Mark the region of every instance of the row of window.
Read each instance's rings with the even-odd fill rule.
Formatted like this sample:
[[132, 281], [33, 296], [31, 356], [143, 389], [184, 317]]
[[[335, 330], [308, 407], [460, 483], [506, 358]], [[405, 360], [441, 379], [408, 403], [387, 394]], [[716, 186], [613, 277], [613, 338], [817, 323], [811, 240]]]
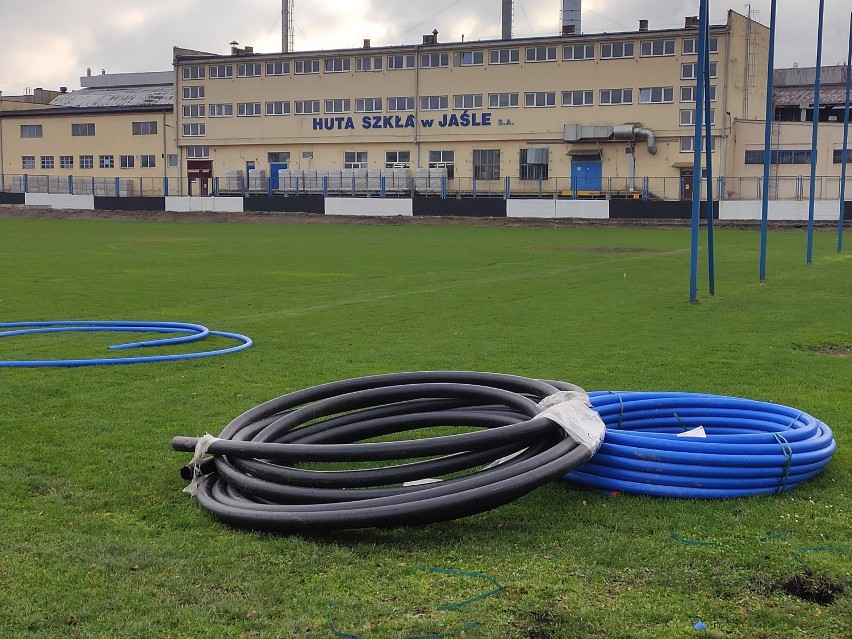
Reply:
[[[193, 65], [182, 67], [182, 80], [225, 79], [233, 78], [236, 66], [236, 78], [262, 77], [264, 70], [266, 76], [282, 76], [291, 74], [291, 61], [271, 62], [246, 62], [237, 64]], [[292, 70], [295, 75], [319, 74], [321, 69], [326, 73], [343, 73], [352, 71], [353, 66], [351, 57], [333, 57], [329, 58], [297, 59], [292, 61]], [[385, 55], [355, 57], [354, 69], [358, 72], [382, 71], [385, 67], [390, 70], [415, 68], [415, 54], [391, 54]], [[639, 44], [640, 57], [675, 56], [676, 40], [672, 39], [642, 40]], [[600, 43], [600, 60], [635, 57], [635, 43], [631, 41]], [[575, 44], [562, 46], [562, 61], [596, 60], [596, 44]], [[548, 62], [557, 60], [557, 45], [543, 45], [524, 48], [524, 58], [526, 62]], [[485, 60], [485, 50], [466, 50], [452, 53], [454, 66], [482, 66]], [[511, 64], [520, 62], [520, 48], [505, 48], [488, 50], [489, 64]], [[450, 52], [428, 52], [420, 54], [420, 69], [450, 67]], [[684, 38], [681, 42], [681, 54], [694, 56], [697, 52], [696, 38]], [[710, 53], [718, 53], [718, 38], [710, 38]]]
[[[771, 164], [810, 164], [812, 157], [812, 149], [776, 149], [771, 151], [770, 160]], [[758, 150], [747, 150], [745, 153], [745, 164], [763, 164], [765, 160], [765, 153], [763, 149]], [[833, 164], [842, 164], [842, 149], [835, 149], [833, 152]], [[847, 151], [847, 163], [852, 164], [852, 152]]]
[[[294, 111], [296, 115], [335, 114], [352, 113], [352, 99], [341, 99], [313, 100], [299, 100], [292, 104], [288, 101], [278, 101], [238, 103], [235, 114], [239, 117], [291, 115]], [[214, 118], [232, 117], [235, 113], [233, 104], [194, 104], [182, 105], [183, 119], [199, 119], [207, 117]], [[674, 102], [674, 87], [649, 87], [639, 89], [638, 104], [670, 104]], [[599, 92], [599, 105], [620, 105], [633, 103], [633, 89], [604, 89]], [[594, 106], [594, 92], [590, 90], [562, 91], [562, 106]], [[518, 108], [520, 104], [518, 92], [488, 94], [488, 109]], [[556, 107], [556, 92], [526, 92], [524, 96], [524, 107]], [[453, 110], [474, 110], [484, 108], [483, 94], [462, 94], [453, 96]], [[354, 100], [354, 113], [381, 113], [385, 105], [381, 97], [371, 98], [358, 98]], [[443, 111], [449, 108], [449, 96], [420, 96], [420, 111]], [[415, 111], [415, 97], [390, 97], [386, 99], [386, 110], [390, 112]], [[695, 87], [681, 87], [681, 102], [695, 102]], [[199, 131], [198, 125], [186, 124], [183, 129]], [[716, 101], [715, 85], [711, 89], [711, 101]], [[199, 136], [204, 133], [192, 133]], [[319, 110], [324, 105], [324, 111]]]
[[[157, 134], [157, 121], [141, 121], [139, 122], [132, 122], [131, 130], [133, 135], [153, 135]], [[86, 137], [95, 136], [96, 128], [96, 123], [71, 123], [71, 135], [74, 137]], [[43, 138], [43, 124], [29, 124], [20, 126], [20, 132], [21, 138]]]
[[[98, 160], [98, 168], [105, 169], [116, 168], [115, 155], [99, 155]], [[93, 169], [95, 165], [95, 157], [91, 155], [79, 155], [78, 160], [78, 169]], [[119, 155], [119, 167], [124, 169], [136, 168], [136, 155]], [[156, 155], [139, 155], [139, 168], [156, 168]], [[63, 169], [75, 169], [74, 156], [68, 155], [59, 155], [58, 168]], [[53, 169], [57, 168], [55, 156], [40, 156], [40, 169]], [[36, 169], [36, 156], [22, 156], [22, 169]]]

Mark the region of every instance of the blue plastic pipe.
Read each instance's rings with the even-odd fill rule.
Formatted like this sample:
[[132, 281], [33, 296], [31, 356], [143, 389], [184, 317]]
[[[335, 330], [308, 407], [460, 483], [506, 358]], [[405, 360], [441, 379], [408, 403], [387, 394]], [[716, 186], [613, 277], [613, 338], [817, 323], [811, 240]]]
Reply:
[[37, 321], [0, 323], [0, 329], [11, 329], [0, 332], [0, 338], [40, 333], [91, 332], [181, 333], [187, 333], [181, 336], [111, 345], [109, 350], [118, 350], [183, 344], [204, 339], [211, 335], [237, 340], [240, 344], [228, 348], [206, 351], [165, 355], [107, 358], [39, 360], [0, 360], [0, 367], [79, 367], [83, 366], [128, 364], [158, 362], [207, 357], [236, 352], [250, 347], [253, 343], [249, 337], [235, 333], [211, 330], [201, 325], [177, 322], [110, 321]]
[[594, 458], [566, 476], [567, 480], [598, 490], [677, 498], [716, 499], [785, 492], [817, 475], [829, 461], [836, 447], [832, 431], [826, 424], [802, 411], [781, 405], [734, 397], [678, 392], [603, 392], [590, 393], [591, 403], [606, 425], [605, 440]]

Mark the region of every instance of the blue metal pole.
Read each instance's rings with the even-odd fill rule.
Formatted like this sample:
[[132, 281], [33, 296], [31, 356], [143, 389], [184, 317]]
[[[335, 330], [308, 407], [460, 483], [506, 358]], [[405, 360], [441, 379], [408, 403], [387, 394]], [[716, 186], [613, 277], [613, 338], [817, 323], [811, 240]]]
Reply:
[[774, 115], [773, 100], [774, 80], [775, 29], [777, 6], [777, 0], [772, 0], [771, 7], [766, 98], [764, 148], [764, 159], [763, 176], [760, 248], [759, 281], [764, 283], [766, 279], [766, 259], [767, 245], [770, 169], [772, 157], [771, 138]]
[[690, 303], [697, 303], [697, 279], [700, 219], [702, 157], [702, 138], [703, 116], [705, 61], [707, 50], [705, 23], [707, 14], [707, 0], [700, 0], [700, 23], [698, 42], [698, 60], [696, 72], [696, 91], [693, 150], [693, 178], [690, 275]]
[[841, 172], [840, 205], [838, 231], [837, 250], [838, 254], [842, 252], [844, 220], [845, 204], [845, 185], [847, 172], [848, 154], [848, 147], [850, 116], [850, 99], [852, 96], [852, 14], [850, 14], [850, 35], [848, 56], [846, 70], [846, 86], [844, 116], [844, 127], [843, 144], [841, 152]]
[[824, 24], [824, 8], [825, 0], [820, 0], [817, 46], [816, 71], [813, 112], [810, 186], [809, 211], [807, 233], [807, 253], [806, 260], [808, 264], [812, 264], [813, 252], [814, 214], [816, 187], [816, 171], [820, 99], [822, 47]]
[[708, 249], [708, 269], [709, 287], [708, 292], [712, 297], [715, 293], [715, 277], [713, 207], [714, 200], [713, 191], [712, 148], [712, 132], [710, 76], [709, 41], [710, 36], [709, 15], [709, 0], [708, 0], [702, 22], [705, 40], [704, 81], [705, 138], [706, 157], [707, 175], [706, 181], [707, 195], [706, 201], [707, 215]]

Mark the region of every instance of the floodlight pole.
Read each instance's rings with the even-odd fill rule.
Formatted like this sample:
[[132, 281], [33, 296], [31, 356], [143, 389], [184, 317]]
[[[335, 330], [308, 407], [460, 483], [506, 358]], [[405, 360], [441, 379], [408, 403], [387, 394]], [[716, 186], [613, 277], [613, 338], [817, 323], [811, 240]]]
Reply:
[[697, 303], [697, 279], [700, 215], [701, 187], [703, 110], [704, 100], [704, 80], [706, 49], [706, 31], [703, 26], [706, 21], [707, 11], [707, 0], [700, 0], [700, 24], [697, 49], [698, 53], [698, 61], [696, 67], [696, 85], [693, 150], [693, 177], [691, 246], [690, 283], [690, 303]]
[[822, 47], [824, 24], [824, 10], [825, 0], [820, 0], [817, 44], [816, 73], [814, 95], [812, 137], [810, 185], [809, 210], [807, 232], [807, 251], [806, 260], [809, 265], [813, 262], [813, 254], [814, 212], [816, 188], [816, 173], [818, 138], [821, 78]]
[[841, 169], [840, 202], [837, 249], [838, 254], [842, 252], [843, 235], [845, 204], [845, 185], [847, 172], [848, 152], [849, 127], [850, 121], [850, 99], [852, 92], [852, 13], [850, 13], [850, 35], [848, 55], [846, 70], [846, 86], [844, 116], [844, 127], [843, 144], [841, 154]]
[[705, 45], [704, 76], [704, 99], [705, 139], [707, 175], [707, 197], [706, 202], [708, 242], [708, 264], [709, 292], [711, 296], [715, 295], [715, 258], [714, 254], [713, 189], [712, 154], [712, 130], [710, 82], [710, 34], [709, 1], [704, 6], [705, 13], [701, 19], [701, 27], [704, 31]]
[[766, 282], [766, 259], [767, 245], [770, 169], [772, 158], [772, 130], [774, 118], [773, 98], [774, 82], [775, 23], [776, 19], [777, 0], [772, 0], [771, 5], [766, 97], [764, 149], [764, 159], [762, 193], [762, 203], [760, 251], [759, 282]]

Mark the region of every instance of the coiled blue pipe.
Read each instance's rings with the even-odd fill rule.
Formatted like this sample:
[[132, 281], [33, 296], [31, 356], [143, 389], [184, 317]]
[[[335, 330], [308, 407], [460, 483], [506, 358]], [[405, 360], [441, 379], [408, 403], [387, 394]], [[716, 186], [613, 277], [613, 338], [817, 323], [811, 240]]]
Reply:
[[35, 333], [88, 332], [107, 331], [111, 332], [162, 333], [188, 333], [183, 336], [113, 345], [108, 348], [112, 350], [181, 344], [197, 341], [212, 335], [238, 340], [240, 344], [227, 348], [215, 350], [180, 354], [111, 358], [39, 360], [0, 360], [0, 367], [74, 367], [100, 365], [110, 365], [158, 362], [214, 356], [240, 351], [249, 347], [254, 343], [249, 337], [234, 333], [218, 331], [212, 331], [205, 327], [197, 324], [173, 322], [109, 321], [32, 321], [22, 322], [0, 323], [0, 329], [13, 329], [0, 332], [0, 338]]
[[[792, 489], [818, 474], [829, 461], [836, 447], [831, 429], [824, 423], [802, 411], [781, 405], [727, 396], [673, 392], [599, 392], [590, 393], [591, 405], [598, 411], [607, 427], [603, 445], [592, 459], [566, 476], [567, 480], [600, 490], [679, 498], [712, 499], [778, 493]], [[703, 426], [706, 437], [685, 437], [681, 434]]]

